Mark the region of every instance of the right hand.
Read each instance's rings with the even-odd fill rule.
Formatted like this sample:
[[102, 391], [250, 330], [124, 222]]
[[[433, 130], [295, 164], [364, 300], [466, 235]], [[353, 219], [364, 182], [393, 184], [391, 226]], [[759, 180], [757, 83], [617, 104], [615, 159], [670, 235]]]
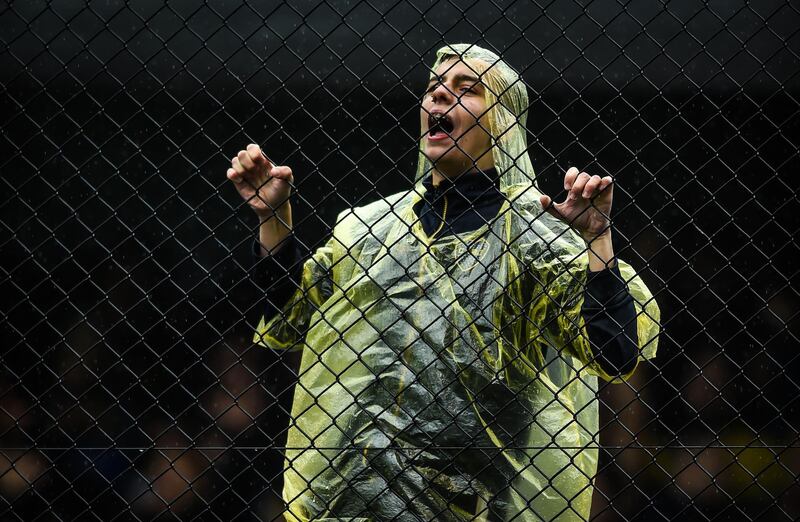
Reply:
[[260, 147], [255, 144], [249, 144], [245, 150], [240, 150], [236, 156], [232, 158], [231, 165], [226, 174], [228, 179], [232, 181], [242, 197], [259, 217], [262, 222], [268, 219], [277, 213], [282, 214], [288, 210], [288, 202], [294, 180], [291, 169], [286, 166], [275, 166], [263, 155]]

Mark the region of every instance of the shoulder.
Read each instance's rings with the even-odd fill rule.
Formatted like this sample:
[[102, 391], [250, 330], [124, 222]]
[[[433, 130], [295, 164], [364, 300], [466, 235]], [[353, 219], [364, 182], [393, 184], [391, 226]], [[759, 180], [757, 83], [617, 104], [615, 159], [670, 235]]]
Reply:
[[336, 224], [334, 228], [334, 233], [339, 240], [347, 244], [352, 244], [365, 236], [382, 237], [382, 231], [386, 230], [400, 219], [398, 215], [406, 205], [410, 205], [415, 191], [411, 189], [406, 191], [400, 192], [375, 201], [362, 206], [352, 207], [345, 210], [338, 215]]
[[520, 256], [530, 262], [547, 262], [559, 257], [564, 262], [572, 260], [579, 261], [585, 251], [585, 245], [579, 234], [562, 221], [552, 216], [543, 209], [539, 200], [541, 193], [534, 185], [517, 185], [508, 188], [506, 195], [509, 201], [509, 223], [507, 233], [510, 241], [515, 247]]

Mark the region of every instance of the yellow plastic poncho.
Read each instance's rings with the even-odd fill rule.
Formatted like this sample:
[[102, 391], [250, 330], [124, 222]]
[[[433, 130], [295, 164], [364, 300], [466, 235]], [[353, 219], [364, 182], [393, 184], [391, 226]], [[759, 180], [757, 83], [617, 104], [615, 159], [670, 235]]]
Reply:
[[[305, 262], [301, 285], [279, 315], [259, 323], [254, 341], [272, 349], [303, 349], [287, 441], [284, 494], [287, 520], [581, 520], [589, 517], [598, 446], [597, 376], [612, 380], [593, 360], [580, 311], [587, 268], [585, 245], [579, 235], [541, 209], [525, 142], [526, 90], [516, 73], [490, 52], [474, 46], [458, 45], [439, 49], [433, 71], [443, 59], [459, 56], [482, 75], [486, 88], [495, 163], [506, 199], [495, 221], [474, 231], [428, 240], [412, 208], [426, 190], [419, 182], [413, 189], [340, 214], [330, 240]], [[659, 311], [653, 297], [628, 264], [619, 263], [635, 301], [641, 359], [655, 356]], [[420, 153], [418, 179], [431, 168]]]

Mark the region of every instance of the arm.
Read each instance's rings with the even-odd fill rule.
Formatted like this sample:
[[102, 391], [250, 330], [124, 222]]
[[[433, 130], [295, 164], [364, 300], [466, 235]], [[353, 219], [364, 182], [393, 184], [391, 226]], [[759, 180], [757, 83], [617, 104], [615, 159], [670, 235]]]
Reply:
[[296, 270], [291, 274], [286, 273], [297, 263], [296, 242], [291, 234], [292, 226], [292, 212], [289, 200], [293, 178], [291, 169], [287, 167], [275, 167], [268, 159], [257, 144], [250, 144], [233, 158], [226, 175], [234, 184], [238, 192], [259, 219], [258, 240], [254, 244], [253, 252], [256, 281], [271, 296], [266, 302], [265, 316], [270, 317], [287, 302], [293, 290], [297, 285], [298, 274]]
[[604, 372], [610, 375], [626, 375], [632, 373], [636, 366], [638, 357], [636, 313], [633, 299], [619, 271], [619, 265], [599, 272], [588, 272], [581, 309], [581, 315], [585, 324], [590, 346], [598, 363]]
[[331, 238], [310, 257], [301, 264], [295, 262], [291, 270], [287, 273], [286, 266], [280, 266], [278, 260], [269, 257], [264, 260], [280, 270], [280, 276], [272, 290], [266, 288], [269, 298], [254, 335], [253, 342], [272, 349], [287, 350], [301, 349], [304, 336], [310, 325], [312, 316], [333, 293], [333, 280], [331, 274], [335, 239]]
[[[639, 360], [655, 357], [660, 316], [658, 307], [650, 292], [631, 267], [623, 261], [618, 261], [617, 266], [606, 271], [593, 274], [580, 259], [580, 242], [565, 236], [554, 243], [555, 257], [542, 260], [535, 268], [540, 286], [536, 291], [526, 314], [534, 325], [542, 325], [531, 332], [530, 337], [547, 341], [547, 345], [580, 361], [580, 366], [608, 381], [621, 382], [632, 375]], [[595, 285], [594, 277], [613, 279]]]
[[540, 199], [541, 204], [552, 215], [565, 222], [578, 232], [584, 241], [588, 255], [588, 268], [580, 313], [588, 335], [588, 347], [574, 351], [585, 363], [595, 367], [606, 378], [628, 377], [634, 371], [639, 357], [639, 336], [637, 326], [637, 307], [621, 273], [619, 265], [614, 255], [609, 218], [613, 194], [613, 185], [610, 177], [590, 176], [573, 167], [565, 174], [564, 187], [568, 192], [565, 202], [555, 204], [549, 196], [543, 195]]
[[257, 144], [249, 144], [245, 150], [241, 150], [231, 159], [231, 167], [227, 171], [226, 175], [234, 184], [237, 190], [259, 219], [259, 240], [261, 247], [261, 255], [267, 256], [278, 252], [292, 231], [292, 212], [289, 198], [294, 181], [292, 170], [285, 166], [274, 166]]
[[264, 302], [263, 317], [269, 319], [275, 316], [288, 302], [293, 293], [300, 285], [302, 274], [301, 256], [295, 235], [290, 234], [284, 241], [273, 255], [263, 255], [264, 250], [261, 242], [255, 239], [252, 244], [253, 272], [253, 278], [258, 287], [264, 291], [267, 297]]
[[227, 174], [237, 190], [259, 219], [259, 239], [253, 246], [253, 255], [256, 259], [255, 278], [270, 295], [255, 334], [254, 342], [274, 349], [287, 349], [299, 346], [312, 313], [325, 299], [330, 292], [329, 270], [331, 262], [331, 249], [327, 246], [321, 248], [301, 266], [298, 262], [299, 257], [295, 238], [291, 235], [292, 225], [292, 214], [289, 198], [294, 179], [290, 167], [274, 166], [257, 145], [251, 144], [232, 158]]
[[[620, 274], [618, 265], [614, 255], [610, 226], [593, 238], [594, 229], [581, 234], [585, 242], [589, 260], [589, 264], [583, 302], [581, 311], [586, 327], [589, 342], [593, 353], [602, 370], [609, 375], [627, 375], [632, 373], [637, 363], [637, 334], [635, 309], [633, 300]], [[582, 196], [591, 198], [597, 192], [590, 187], [584, 186]], [[610, 198], [613, 188], [610, 184], [606, 184], [609, 200], [608, 207], [600, 211], [610, 212]], [[597, 189], [603, 185], [601, 180]]]

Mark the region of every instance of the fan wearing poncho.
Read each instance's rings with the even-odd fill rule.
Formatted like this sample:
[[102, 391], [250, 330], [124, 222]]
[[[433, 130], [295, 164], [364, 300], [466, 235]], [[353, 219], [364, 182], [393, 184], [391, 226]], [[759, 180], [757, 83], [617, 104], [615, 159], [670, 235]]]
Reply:
[[[588, 520], [598, 444], [597, 377], [618, 382], [632, 375], [637, 361], [655, 356], [659, 311], [651, 294], [629, 265], [621, 261], [597, 275], [591, 271], [586, 239], [562, 219], [536, 187], [525, 138], [526, 90], [516, 73], [491, 52], [468, 44], [439, 49], [428, 94], [435, 101], [423, 103], [423, 129], [416, 183], [410, 190], [340, 213], [330, 239], [280, 284], [295, 280], [289, 296], [269, 295], [276, 309], [268, 309], [257, 328], [254, 341], [273, 350], [303, 350], [287, 439], [283, 494], [288, 520]], [[486, 110], [473, 130], [458, 129], [442, 106], [469, 105], [473, 91], [455, 91], [452, 73], [466, 69], [478, 77]], [[453, 155], [469, 148], [475, 132], [491, 136], [486, 154], [475, 156], [458, 179], [443, 179], [432, 151], [449, 143]], [[265, 246], [261, 247], [276, 254], [265, 261], [291, 263], [295, 247]], [[240, 153], [241, 167], [234, 157], [233, 181], [253, 163]], [[587, 289], [603, 278], [618, 281], [594, 295]], [[634, 358], [613, 351], [628, 342]], [[615, 324], [612, 319], [624, 316], [630, 308], [628, 324]], [[451, 215], [460, 200], [459, 217]]]

